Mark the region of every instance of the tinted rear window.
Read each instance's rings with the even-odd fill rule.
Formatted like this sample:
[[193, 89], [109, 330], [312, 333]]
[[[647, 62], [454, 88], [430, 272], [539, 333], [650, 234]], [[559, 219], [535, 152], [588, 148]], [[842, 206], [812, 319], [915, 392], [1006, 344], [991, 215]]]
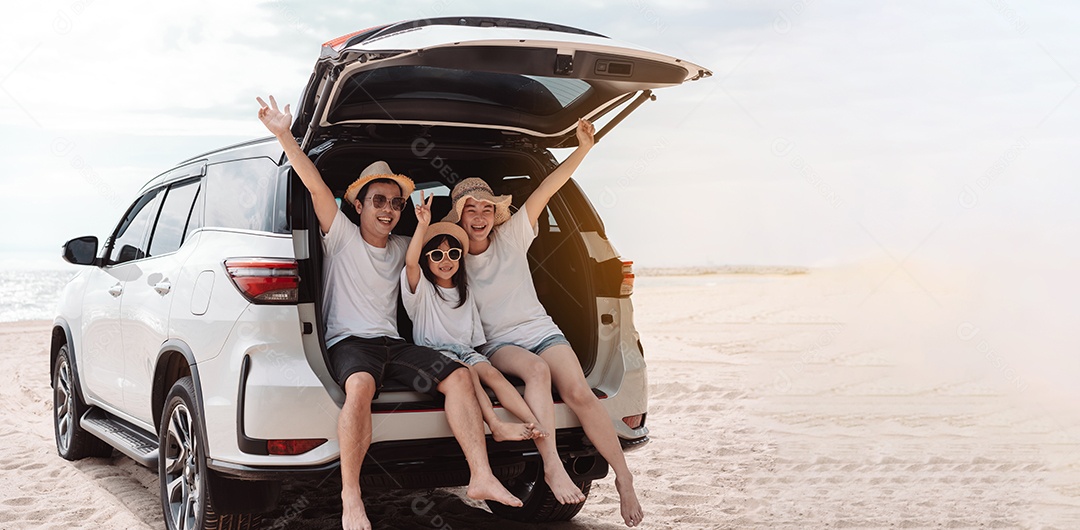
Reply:
[[230, 228], [281, 233], [287, 233], [289, 229], [285, 208], [284, 178], [275, 162], [268, 158], [253, 158], [208, 165], [205, 179], [206, 193], [204, 207], [204, 226]]
[[537, 116], [550, 116], [569, 106], [589, 91], [591, 87], [587, 82], [577, 79], [546, 77], [472, 71], [425, 66], [394, 66], [359, 73], [346, 81], [342, 93], [347, 95], [336, 103], [339, 108], [368, 104], [378, 101], [397, 100], [437, 100], [479, 103], [502, 107]]

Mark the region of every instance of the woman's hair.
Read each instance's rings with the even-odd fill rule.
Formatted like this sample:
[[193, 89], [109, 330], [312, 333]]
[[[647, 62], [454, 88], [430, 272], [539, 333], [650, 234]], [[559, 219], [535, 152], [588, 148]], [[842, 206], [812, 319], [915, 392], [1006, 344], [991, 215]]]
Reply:
[[[452, 248], [462, 249], [462, 244], [454, 237], [447, 234], [441, 234], [434, 237], [425, 244], [421, 252], [421, 258], [422, 264], [421, 269], [424, 276], [430, 283], [435, 284], [437, 279], [431, 269], [432, 262], [427, 254], [432, 250], [436, 249], [445, 241]], [[459, 300], [455, 308], [459, 308], [466, 302], [468, 294], [467, 279], [465, 268], [464, 250], [461, 257], [458, 261], [458, 269], [451, 278], [452, 283], [457, 287]], [[446, 299], [442, 292], [437, 288], [436, 292], [444, 301]]]

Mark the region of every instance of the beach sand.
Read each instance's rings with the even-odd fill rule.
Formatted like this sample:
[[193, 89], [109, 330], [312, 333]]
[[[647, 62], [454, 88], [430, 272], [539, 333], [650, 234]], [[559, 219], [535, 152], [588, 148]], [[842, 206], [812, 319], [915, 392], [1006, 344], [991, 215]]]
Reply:
[[[1038, 346], [1037, 351], [1017, 350], [1019, 331], [1001, 329], [971, 275], [882, 266], [782, 273], [694, 274], [639, 277], [633, 300], [650, 376], [649, 445], [627, 455], [646, 514], [644, 528], [1080, 528], [1080, 402], [1054, 377], [1076, 369], [1076, 349]], [[49, 322], [0, 323], [0, 528], [162, 528], [156, 474], [124, 457], [67, 462], [56, 455], [52, 431], [48, 359]], [[368, 509], [378, 528], [517, 528], [462, 498], [460, 490], [365, 492]], [[283, 495], [281, 508], [267, 517], [278, 528], [334, 528], [340, 519], [337, 476], [289, 486]], [[612, 475], [595, 483], [588, 503], [573, 521], [544, 528], [593, 530], [621, 528]], [[432, 507], [422, 514], [413, 513], [413, 503]], [[1045, 364], [1058, 358], [1060, 370]], [[1037, 368], [1024, 359], [1040, 358]]]

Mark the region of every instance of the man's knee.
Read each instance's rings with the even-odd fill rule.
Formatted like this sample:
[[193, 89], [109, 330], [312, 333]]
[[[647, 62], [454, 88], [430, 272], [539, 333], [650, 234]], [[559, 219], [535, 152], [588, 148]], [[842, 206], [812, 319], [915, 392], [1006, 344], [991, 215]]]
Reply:
[[468, 369], [463, 367], [452, 372], [441, 381], [437, 387], [440, 392], [444, 394], [455, 392], [472, 391], [472, 381]]
[[349, 376], [346, 381], [344, 387], [347, 398], [352, 398], [370, 401], [374, 396], [376, 389], [376, 384], [373, 376], [366, 372], [356, 372]]

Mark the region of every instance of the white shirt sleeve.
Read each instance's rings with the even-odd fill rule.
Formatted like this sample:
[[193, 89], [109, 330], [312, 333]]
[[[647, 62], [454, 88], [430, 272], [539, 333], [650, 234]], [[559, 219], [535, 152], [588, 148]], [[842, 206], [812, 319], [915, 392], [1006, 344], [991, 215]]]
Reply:
[[360, 229], [339, 209], [338, 209], [328, 232], [322, 236], [322, 240], [324, 252], [329, 255], [336, 254], [346, 247], [350, 239], [349, 235]]
[[500, 231], [500, 234], [505, 234], [514, 245], [524, 250], [528, 249], [532, 242], [538, 236], [538, 226], [529, 224], [529, 217], [524, 204], [505, 224]]
[[421, 272], [416, 288], [416, 293], [410, 292], [408, 279], [406, 269], [401, 269], [401, 287], [400, 287], [402, 302], [411, 319], [415, 319], [427, 296], [430, 289], [428, 281]]

